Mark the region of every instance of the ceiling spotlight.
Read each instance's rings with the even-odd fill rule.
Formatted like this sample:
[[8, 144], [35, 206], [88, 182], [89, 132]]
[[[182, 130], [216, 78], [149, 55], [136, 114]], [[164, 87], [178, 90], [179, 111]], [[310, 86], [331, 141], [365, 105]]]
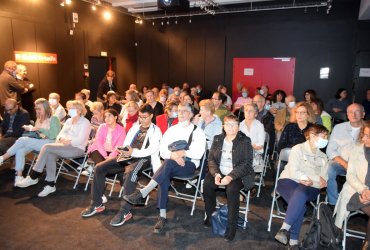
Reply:
[[64, 7], [65, 5], [64, 6], [64, 1], [60, 3], [60, 6]]
[[176, 17], [175, 22], [175, 24], [178, 24], [178, 17]]
[[152, 25], [155, 26], [155, 23], [153, 18]]
[[96, 6], [95, 5], [91, 5], [93, 6], [91, 7], [93, 11], [96, 11]]
[[143, 24], [143, 20], [141, 18], [139, 21], [139, 24]]
[[161, 22], [162, 27], [164, 24], [163, 19]]
[[167, 21], [167, 25], [171, 24], [170, 23], [169, 18]]
[[190, 15], [189, 19], [189, 23], [192, 23], [192, 20]]
[[69, 5], [72, 3], [72, 0], [65, 0], [65, 2], [68, 6]]
[[103, 16], [105, 20], [110, 20], [112, 16], [111, 15], [111, 11], [110, 13], [107, 9], [105, 12], [104, 10]]

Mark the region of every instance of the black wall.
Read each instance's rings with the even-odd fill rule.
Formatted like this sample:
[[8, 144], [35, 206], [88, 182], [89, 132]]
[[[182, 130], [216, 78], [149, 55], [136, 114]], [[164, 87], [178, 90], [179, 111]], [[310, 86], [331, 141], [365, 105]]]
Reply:
[[[188, 23], [189, 18], [179, 18], [179, 24], [175, 25], [173, 19], [170, 25], [161, 26], [158, 19], [153, 27], [151, 21], [141, 26], [136, 24], [137, 56], [137, 84], [168, 82], [173, 85], [187, 81], [192, 85], [198, 83], [203, 84], [206, 89], [214, 90], [218, 84], [224, 83], [230, 87], [232, 80], [232, 65], [234, 57], [296, 57], [296, 64], [294, 93], [298, 98], [302, 100], [304, 90], [310, 88], [316, 89], [320, 97], [325, 100], [333, 96], [336, 90], [340, 87], [352, 89], [353, 82], [359, 80], [354, 75], [355, 69], [358, 65], [358, 56], [363, 51], [370, 50], [370, 23], [366, 21], [357, 21], [359, 1], [334, 1], [334, 6], [328, 16], [325, 8], [316, 9], [308, 9], [306, 15], [303, 9], [256, 12], [210, 16], [192, 16], [192, 24]], [[330, 78], [326, 80], [319, 80], [319, 68], [325, 66], [330, 66]], [[361, 82], [363, 88], [370, 86], [369, 78]], [[359, 92], [356, 97], [360, 99], [364, 98], [364, 92]]]
[[[14, 50], [40, 52], [55, 52], [58, 56], [58, 65], [42, 64], [25, 64], [28, 69], [30, 80], [36, 84], [37, 90], [34, 97], [47, 97], [49, 92], [57, 92], [61, 94], [63, 102], [74, 97], [74, 93], [88, 86], [88, 80], [83, 79], [83, 64], [88, 64], [88, 56], [100, 56], [100, 51], [107, 51], [109, 57], [116, 57], [118, 90], [121, 94], [128, 87], [128, 83], [136, 81], [136, 63], [134, 41], [134, 22], [132, 18], [117, 12], [112, 12], [112, 19], [109, 23], [103, 20], [100, 8], [95, 13], [91, 9], [91, 5], [81, 1], [73, 1], [72, 6], [60, 7], [60, 0], [39, 0], [35, 1], [15, 0], [0, 0], [0, 65], [9, 60], [14, 60]], [[69, 36], [68, 31], [71, 27], [72, 12], [77, 12], [79, 16], [79, 22], [74, 30], [74, 36]]]

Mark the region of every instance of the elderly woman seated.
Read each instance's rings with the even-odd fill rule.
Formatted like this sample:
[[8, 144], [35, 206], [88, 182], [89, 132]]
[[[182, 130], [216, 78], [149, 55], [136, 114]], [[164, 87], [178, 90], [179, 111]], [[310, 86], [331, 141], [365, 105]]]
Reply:
[[[17, 183], [23, 180], [23, 173], [25, 162], [25, 157], [29, 152], [36, 151], [40, 151], [42, 146], [48, 143], [54, 142], [61, 128], [60, 122], [57, 116], [53, 116], [51, 108], [47, 99], [40, 98], [35, 101], [35, 107], [36, 115], [37, 119], [34, 126], [28, 125], [23, 126], [26, 131], [31, 131], [30, 135], [34, 134], [35, 138], [27, 137], [25, 136], [18, 139], [12, 147], [10, 147], [4, 155], [0, 156], [0, 164], [7, 159], [14, 155], [16, 159], [15, 167], [16, 173], [15, 182], [14, 186], [17, 186]], [[40, 138], [36, 138], [37, 135]]]
[[258, 112], [258, 108], [256, 104], [245, 104], [244, 109], [245, 119], [241, 123], [239, 128], [241, 132], [242, 132], [251, 139], [251, 142], [254, 154], [253, 156], [254, 160], [254, 167], [256, 172], [260, 172], [264, 169], [260, 169], [263, 165], [261, 164], [263, 151], [264, 151], [265, 131], [262, 123], [256, 119]]
[[166, 103], [165, 109], [165, 113], [156, 117], [156, 124], [161, 130], [162, 134], [164, 134], [167, 130], [170, 127], [174, 125], [178, 124], [178, 114], [177, 110], [178, 102], [176, 101], [170, 101]]
[[[347, 181], [345, 183], [337, 201], [334, 213], [336, 213], [336, 217], [335, 224], [338, 228], [342, 228], [343, 222], [351, 211], [361, 210], [370, 218], [370, 170], [370, 121], [365, 121], [359, 136], [360, 143], [353, 148], [348, 162], [348, 166], [346, 178]], [[368, 221], [365, 240], [362, 249], [365, 250], [369, 249], [370, 231], [370, 219]]]
[[18, 182], [17, 186], [23, 188], [37, 184], [44, 168], [46, 165], [46, 185], [43, 190], [43, 191], [38, 194], [39, 197], [44, 197], [56, 191], [55, 185], [56, 173], [56, 162], [58, 158], [73, 158], [82, 156], [84, 153], [88, 142], [90, 131], [90, 122], [82, 115], [84, 112], [84, 105], [78, 101], [69, 101], [68, 114], [71, 118], [67, 119], [62, 129], [58, 135], [55, 143], [49, 143], [44, 145], [41, 149], [37, 160], [29, 176], [28, 176], [22, 181]]
[[276, 240], [285, 245], [287, 244], [290, 234], [289, 249], [298, 249], [298, 239], [306, 208], [306, 202], [313, 201], [317, 198], [321, 188], [327, 187], [327, 165], [328, 161], [327, 157], [320, 149], [325, 148], [328, 142], [328, 131], [323, 125], [313, 125], [306, 130], [305, 135], [307, 141], [293, 147], [290, 153], [288, 162], [280, 176], [277, 185], [277, 191], [284, 199], [288, 204], [285, 219], [281, 228], [275, 236]]
[[[224, 129], [225, 133], [215, 136], [208, 158], [208, 164], [209, 172], [205, 179], [203, 188], [206, 214], [206, 218], [204, 221], [204, 227], [211, 227], [211, 214], [215, 211], [216, 203], [216, 189], [221, 185], [226, 187], [226, 191], [228, 207], [228, 226], [224, 236], [226, 241], [232, 241], [234, 238], [236, 233], [240, 202], [239, 199], [239, 191], [244, 188], [243, 182], [243, 178], [253, 174], [252, 162], [253, 154], [251, 140], [243, 133], [239, 131], [239, 119], [234, 115], [227, 115], [224, 120]], [[244, 183], [250, 186], [250, 183]], [[250, 179], [253, 183], [253, 178]]]
[[139, 107], [136, 101], [130, 101], [125, 104], [125, 110], [123, 113], [121, 122], [126, 132], [127, 133], [135, 123], [138, 123], [138, 119]]

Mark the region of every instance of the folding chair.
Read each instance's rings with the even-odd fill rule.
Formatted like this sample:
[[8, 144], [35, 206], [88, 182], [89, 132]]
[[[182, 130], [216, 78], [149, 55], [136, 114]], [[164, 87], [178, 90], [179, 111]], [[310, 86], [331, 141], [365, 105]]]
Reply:
[[32, 156], [32, 160], [31, 158], [30, 166], [27, 173], [27, 176], [30, 175], [31, 170], [33, 167], [37, 159], [39, 152], [37, 151], [33, 151], [31, 152]]
[[263, 168], [261, 172], [259, 170], [258, 173], [255, 169], [255, 174], [260, 176], [258, 177], [260, 177], [258, 182], [254, 182], [256, 183], [254, 184], [258, 186], [257, 197], [259, 197], [262, 184], [264, 187], [264, 182], [263, 178], [265, 175], [266, 170], [267, 168], [268, 162], [268, 158], [269, 140], [269, 134], [267, 133], [265, 133], [265, 141], [264, 143], [266, 146], [264, 150], [263, 157]]
[[367, 233], [351, 229], [348, 228], [348, 220], [352, 217], [359, 214], [364, 214], [361, 210], [357, 210], [355, 211], [350, 213], [346, 218], [344, 222], [343, 231], [343, 239], [342, 244], [343, 250], [345, 250], [346, 244], [346, 237], [353, 237], [355, 238], [364, 240]]
[[[250, 190], [246, 193], [244, 189], [243, 189], [241, 190], [240, 191], [240, 195], [242, 195], [246, 203], [246, 205], [244, 206], [240, 206], [239, 209], [239, 213], [244, 215], [243, 229], [246, 229], [248, 220], [249, 205], [250, 197]], [[217, 201], [217, 205], [218, 207], [225, 204], [223, 204]], [[219, 186], [219, 188], [223, 189], [227, 189], [226, 188], [225, 186]]]
[[[86, 151], [84, 154], [79, 157], [69, 158], [61, 158], [61, 163], [60, 161], [55, 181], [56, 183], [60, 174], [64, 174], [65, 175], [70, 176], [76, 179], [74, 184], [73, 189], [75, 189], [77, 185], [82, 171], [83, 171], [83, 167], [88, 157], [88, 153]], [[76, 169], [80, 166], [80, 170]], [[78, 161], [82, 159], [82, 162]]]
[[[285, 213], [281, 211], [280, 207], [278, 203], [278, 199], [281, 197], [279, 193], [276, 190], [277, 185], [282, 166], [281, 166], [283, 162], [286, 163], [288, 162], [291, 149], [292, 148], [285, 148], [283, 149], [282, 149], [279, 155], [279, 158], [276, 173], [274, 188], [272, 195], [273, 196], [270, 213], [268, 224], [268, 228], [267, 230], [269, 233], [271, 229], [272, 219], [273, 218], [285, 219]], [[320, 194], [319, 192], [316, 202], [316, 204], [311, 201], [310, 204], [316, 211], [318, 205], [320, 201]], [[276, 213], [274, 213], [275, 205], [276, 207]]]
[[[169, 194], [169, 197], [171, 197], [175, 198], [192, 202], [192, 207], [190, 215], [192, 216], [194, 212], [195, 208], [195, 204], [197, 199], [202, 199], [203, 201], [203, 196], [201, 192], [200, 193], [201, 177], [201, 173], [202, 173], [205, 162], [206, 154], [206, 150], [201, 160], [201, 164], [200, 166], [195, 172], [192, 176], [182, 177], [176, 176], [172, 178], [177, 180], [184, 181], [185, 181], [194, 188], [195, 188], [195, 194], [193, 195], [183, 193], [179, 191], [171, 184], [171, 187], [175, 193], [175, 195]], [[194, 185], [191, 181], [195, 179], [197, 179], [196, 185], [195, 183]]]

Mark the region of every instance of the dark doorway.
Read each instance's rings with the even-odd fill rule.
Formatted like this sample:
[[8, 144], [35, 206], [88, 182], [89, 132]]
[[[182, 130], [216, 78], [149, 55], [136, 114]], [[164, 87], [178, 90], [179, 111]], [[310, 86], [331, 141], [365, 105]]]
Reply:
[[110, 69], [111, 69], [116, 72], [116, 59], [112, 57], [97, 57], [89, 56], [89, 87], [91, 94], [90, 92], [91, 97], [89, 98], [93, 101], [96, 101], [98, 87], [100, 82], [105, 76], [106, 72]]

